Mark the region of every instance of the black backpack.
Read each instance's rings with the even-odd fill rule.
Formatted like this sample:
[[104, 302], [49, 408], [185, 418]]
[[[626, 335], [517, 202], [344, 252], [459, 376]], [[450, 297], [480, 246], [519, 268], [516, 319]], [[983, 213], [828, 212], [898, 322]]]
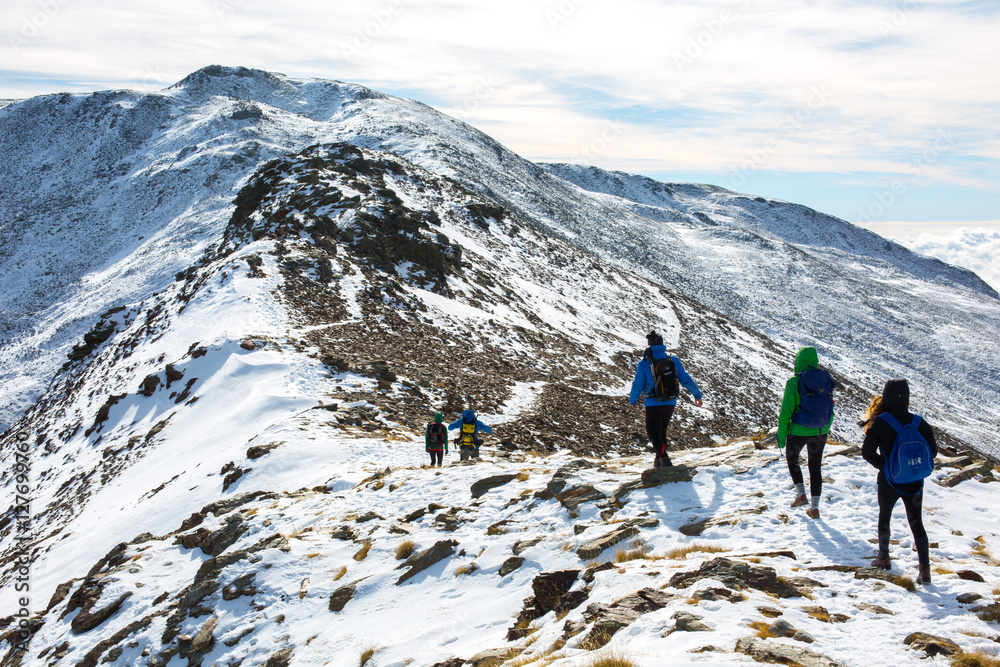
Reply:
[[445, 435], [445, 424], [433, 423], [429, 425], [428, 432], [428, 442], [431, 447], [436, 446], [443, 446]]
[[679, 395], [679, 384], [677, 376], [676, 367], [670, 354], [664, 359], [653, 359], [651, 352], [649, 357], [653, 378], [653, 383], [652, 398], [659, 400], [667, 400], [676, 399]]

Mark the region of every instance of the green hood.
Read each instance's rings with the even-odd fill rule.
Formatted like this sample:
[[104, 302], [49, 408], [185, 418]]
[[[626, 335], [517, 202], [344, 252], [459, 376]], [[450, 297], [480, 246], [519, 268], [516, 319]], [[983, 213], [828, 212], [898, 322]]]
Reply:
[[818, 367], [818, 356], [815, 347], [803, 347], [796, 353], [794, 372], [797, 373]]
[[444, 415], [440, 412], [439, 412], [435, 414], [434, 419], [435, 423], [443, 423], [444, 419]]

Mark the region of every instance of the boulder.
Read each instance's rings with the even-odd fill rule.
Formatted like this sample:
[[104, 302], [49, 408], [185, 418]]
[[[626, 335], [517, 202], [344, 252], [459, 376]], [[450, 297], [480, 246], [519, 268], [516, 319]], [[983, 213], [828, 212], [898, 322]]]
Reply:
[[687, 467], [688, 466], [672, 466], [652, 468], [643, 471], [641, 475], [642, 488], [653, 488], [667, 483], [686, 482], [690, 482], [696, 473], [696, 469]]
[[352, 600], [356, 593], [358, 581], [350, 584], [340, 587], [331, 594], [328, 607], [330, 611], [339, 612]]
[[444, 540], [436, 542], [433, 546], [412, 555], [395, 569], [410, 568], [397, 580], [396, 585], [400, 585], [420, 572], [453, 554], [458, 543], [454, 540]]
[[980, 574], [974, 571], [970, 570], [962, 570], [955, 573], [960, 579], [968, 581], [972, 581], [980, 583], [985, 583], [985, 578]]
[[614, 530], [593, 540], [589, 541], [582, 545], [577, 550], [577, 555], [583, 560], [589, 560], [597, 557], [606, 549], [627, 539], [637, 536], [639, 533], [639, 528], [627, 523]]
[[740, 602], [744, 599], [738, 592], [725, 588], [712, 587], [712, 588], [698, 590], [691, 596], [693, 600], [698, 601], [706, 600], [711, 601], [725, 600], [734, 603]]
[[801, 648], [778, 642], [758, 639], [754, 637], [746, 637], [737, 641], [736, 652], [746, 654], [758, 662], [798, 665], [802, 667], [845, 667], [844, 665], [820, 654]]
[[880, 605], [867, 603], [861, 603], [854, 606], [859, 609], [859, 610], [881, 615], [895, 615], [890, 609]]
[[558, 469], [547, 484], [546, 489], [535, 495], [542, 499], [547, 499], [555, 497], [558, 494], [566, 487], [568, 480], [581, 470], [597, 467], [597, 465], [584, 459], [576, 459], [566, 464]]
[[978, 475], [990, 471], [984, 463], [975, 463], [959, 470], [948, 474], [937, 480], [938, 484], [947, 488], [951, 488]]
[[731, 588], [749, 587], [769, 593], [779, 597], [799, 597], [803, 593], [786, 579], [778, 576], [773, 568], [722, 558], [716, 558], [702, 564], [697, 571], [678, 573], [672, 576], [668, 585], [675, 588], [686, 588], [704, 579], [713, 579]]
[[538, 536], [525, 540], [520, 540], [515, 542], [511, 550], [516, 557], [528, 549], [538, 544], [544, 540], [544, 536]]
[[938, 655], [953, 656], [961, 653], [961, 649], [956, 643], [949, 639], [942, 637], [920, 632], [909, 634], [902, 642], [915, 650], [922, 651], [929, 657], [933, 657]]
[[473, 667], [489, 667], [493, 665], [498, 665], [514, 658], [521, 654], [526, 649], [520, 648], [498, 648], [496, 649], [491, 649], [481, 652], [470, 658], [467, 663]]
[[790, 637], [795, 634], [796, 628], [788, 621], [782, 618], [778, 618], [769, 625], [768, 629], [768, 633], [775, 637]]
[[736, 512], [722, 516], [693, 521], [683, 525], [678, 530], [683, 534], [689, 536], [700, 536], [703, 532], [709, 528], [720, 526], [728, 526], [735, 525], [742, 520], [744, 516], [761, 514], [768, 509], [768, 505], [762, 505], [755, 508], [750, 508], [736, 511]]
[[502, 577], [515, 571], [523, 565], [525, 559], [520, 557], [516, 556], [506, 559], [499, 569], [499, 575]]
[[490, 490], [504, 485], [517, 478], [515, 474], [503, 474], [485, 478], [472, 484], [471, 489], [472, 498], [479, 498]]
[[108, 605], [95, 609], [99, 600], [99, 596], [102, 586], [97, 590], [97, 597], [88, 598], [78, 613], [71, 622], [71, 629], [74, 634], [81, 634], [89, 631], [99, 626], [118, 612], [123, 604], [133, 593], [126, 592]]
[[965, 593], [959, 594], [956, 598], [957, 601], [962, 604], [970, 604], [979, 600], [982, 599], [982, 595], [972, 592]]
[[246, 456], [249, 459], [254, 460], [262, 457], [281, 446], [281, 443], [271, 443], [269, 444], [252, 446], [247, 449]]
[[644, 614], [661, 609], [679, 597], [654, 588], [645, 588], [610, 605], [598, 603], [588, 606], [584, 613], [585, 620], [593, 623], [591, 631], [581, 643], [582, 647], [592, 650], [602, 647], [621, 629], [628, 626]]
[[666, 636], [673, 632], [683, 631], [684, 632], [709, 632], [714, 630], [703, 622], [703, 617], [688, 612], [678, 611], [671, 617], [675, 622], [674, 626], [663, 635]]
[[606, 498], [605, 494], [590, 485], [581, 485], [566, 490], [560, 493], [555, 496], [559, 502], [571, 512], [575, 512], [578, 507], [585, 502], [598, 501]]

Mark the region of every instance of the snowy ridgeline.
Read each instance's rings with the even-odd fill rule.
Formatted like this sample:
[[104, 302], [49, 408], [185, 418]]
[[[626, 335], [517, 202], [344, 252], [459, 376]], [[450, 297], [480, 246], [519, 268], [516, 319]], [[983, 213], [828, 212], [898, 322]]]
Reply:
[[[816, 344], [822, 358], [872, 392], [892, 375], [909, 378], [919, 407], [956, 436], [992, 452], [1000, 419], [999, 302], [995, 293], [971, 273], [914, 254], [871, 233], [804, 207], [695, 184], [664, 184], [629, 175], [566, 165], [539, 166], [524, 160], [478, 131], [416, 102], [392, 98], [358, 86], [329, 81], [296, 79], [243, 68], [206, 67], [161, 93], [114, 91], [83, 95], [51, 95], [23, 101], [0, 110], [0, 171], [6, 186], [0, 194], [0, 272], [6, 282], [0, 305], [3, 346], [0, 350], [0, 424], [9, 424], [36, 400], [71, 348], [107, 308], [134, 303], [160, 290], [218, 240], [232, 212], [235, 193], [261, 164], [319, 142], [344, 141], [393, 153], [440, 176], [452, 177], [523, 225], [565, 241], [790, 347]], [[680, 341], [687, 349], [697, 348], [701, 341], [693, 335]]]

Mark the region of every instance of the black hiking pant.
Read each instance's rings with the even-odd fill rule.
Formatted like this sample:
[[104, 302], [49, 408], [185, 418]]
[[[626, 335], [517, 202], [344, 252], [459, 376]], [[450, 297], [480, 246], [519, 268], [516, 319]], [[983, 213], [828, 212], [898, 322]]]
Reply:
[[822, 480], [821, 467], [824, 447], [827, 440], [827, 434], [813, 436], [787, 435], [785, 451], [788, 469], [794, 484], [803, 484], [804, 480], [802, 471], [799, 462], [800, 453], [803, 448], [807, 449], [809, 475], [810, 479], [810, 492], [812, 496], [820, 496], [822, 491]]
[[431, 462], [431, 466], [438, 465], [438, 466], [442, 465], [444, 452], [443, 450], [429, 450], [430, 458]]
[[923, 566], [929, 565], [929, 540], [922, 521], [922, 503], [923, 493], [922, 489], [914, 495], [902, 495], [880, 476], [877, 488], [877, 494], [879, 509], [877, 529], [880, 554], [888, 554], [890, 539], [890, 524], [892, 512], [897, 500], [902, 499], [918, 556], [918, 563]]
[[473, 459], [476, 451], [474, 446], [470, 446], [462, 445], [460, 448], [460, 460], [464, 461]]
[[650, 441], [654, 455], [654, 464], [663, 467], [670, 466], [671, 464], [667, 450], [666, 431], [675, 408], [674, 405], [645, 406], [645, 423], [648, 437]]

